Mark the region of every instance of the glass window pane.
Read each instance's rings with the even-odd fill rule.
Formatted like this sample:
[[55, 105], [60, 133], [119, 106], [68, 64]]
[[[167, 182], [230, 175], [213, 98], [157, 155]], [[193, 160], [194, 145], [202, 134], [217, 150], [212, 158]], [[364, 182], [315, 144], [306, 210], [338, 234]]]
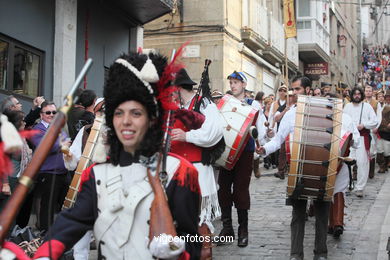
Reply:
[[298, 22], [297, 23], [297, 29], [305, 29], [303, 27], [303, 23], [304, 22], [300, 21]]
[[15, 47], [14, 58], [14, 72], [13, 89], [12, 89], [14, 93], [28, 95], [34, 97], [38, 96], [39, 72], [40, 62], [40, 58], [39, 56], [19, 47]]
[[299, 0], [298, 15], [299, 17], [310, 16], [310, 0]]
[[307, 29], [311, 29], [311, 21], [305, 21], [305, 25], [304, 28]]
[[5, 90], [7, 85], [7, 80], [8, 62], [8, 48], [9, 44], [8, 43], [1, 40], [0, 41], [0, 89], [1, 89]]

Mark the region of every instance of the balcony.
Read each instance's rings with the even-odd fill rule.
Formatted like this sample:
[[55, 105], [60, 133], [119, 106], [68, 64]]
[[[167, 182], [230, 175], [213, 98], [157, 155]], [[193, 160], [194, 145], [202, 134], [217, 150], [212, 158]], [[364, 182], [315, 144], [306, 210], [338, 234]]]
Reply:
[[284, 29], [282, 23], [278, 21], [270, 15], [269, 18], [270, 29], [269, 40], [270, 44], [269, 45], [263, 53], [264, 57], [272, 63], [282, 63], [284, 62], [285, 42], [285, 38]]
[[299, 54], [300, 58], [305, 62], [329, 62], [330, 57], [329, 56], [330, 52], [329, 50], [330, 34], [317, 19], [310, 17], [299, 17], [297, 24], [298, 34]]
[[246, 2], [248, 4], [248, 8], [245, 8], [244, 13], [244, 17], [248, 17], [248, 21], [243, 21], [243, 26], [241, 29], [241, 37], [243, 41], [246, 45], [252, 49], [257, 50], [264, 50], [268, 44], [269, 34], [269, 25], [267, 17], [268, 17], [267, 9], [261, 5], [260, 0], [251, 0]]
[[299, 64], [299, 59], [298, 42], [296, 38], [288, 38], [287, 41], [287, 48], [288, 62], [288, 66], [294, 70], [298, 70]]

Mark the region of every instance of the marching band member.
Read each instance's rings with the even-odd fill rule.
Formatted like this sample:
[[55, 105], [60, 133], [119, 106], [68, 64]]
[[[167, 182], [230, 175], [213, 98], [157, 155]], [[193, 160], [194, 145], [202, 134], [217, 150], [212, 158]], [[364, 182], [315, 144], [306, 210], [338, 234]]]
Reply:
[[[69, 152], [63, 154], [64, 162], [66, 168], [70, 171], [75, 171], [77, 167], [85, 147], [87, 142], [88, 137], [91, 131], [93, 124], [89, 124], [82, 127], [76, 136], [72, 144], [69, 148]], [[92, 238], [92, 230], [86, 232], [84, 236], [74, 245], [73, 250], [73, 256], [74, 260], [88, 260], [90, 251], [90, 245]], [[95, 115], [99, 117], [103, 116], [103, 112], [104, 98], [97, 98], [94, 104], [93, 110]], [[96, 148], [91, 155], [92, 159], [94, 154], [96, 150]]]
[[390, 90], [387, 90], [384, 96], [385, 97], [385, 101], [380, 112], [378, 117], [379, 121], [379, 126], [376, 132], [378, 136], [378, 144], [377, 148], [378, 164], [380, 168], [378, 173], [384, 173], [387, 171], [388, 165], [390, 162]]
[[[344, 219], [345, 197], [345, 193], [347, 190], [350, 183], [350, 179], [348, 166], [346, 162], [342, 162], [341, 168], [337, 174], [335, 182], [333, 200], [331, 203], [329, 217], [329, 222], [328, 233], [333, 234], [334, 238], [339, 238], [342, 233], [343, 235], [344, 227]], [[359, 142], [360, 136], [359, 132], [353, 122], [351, 117], [347, 114], [343, 112], [342, 119], [342, 127], [340, 136], [342, 137], [349, 132], [352, 136], [352, 147], [356, 149], [361, 145]]]
[[357, 179], [355, 195], [358, 197], [363, 197], [363, 192], [366, 185], [369, 173], [370, 161], [370, 145], [371, 139], [370, 130], [377, 126], [377, 117], [371, 105], [364, 102], [365, 95], [363, 89], [359, 87], [354, 87], [351, 92], [351, 103], [346, 104], [344, 108], [344, 113], [348, 114], [352, 119], [354, 123], [357, 127], [360, 133], [360, 139], [361, 145], [356, 149], [351, 149], [351, 157], [357, 160]]
[[[123, 55], [112, 64], [109, 70], [109, 76], [104, 88], [106, 126], [108, 130], [109, 160], [105, 163], [94, 165], [83, 172], [81, 189], [74, 207], [59, 214], [51, 230], [49, 240], [42, 245], [35, 254], [35, 258], [47, 257], [58, 259], [64, 251], [70, 248], [89, 230], [93, 229], [98, 248], [99, 259], [143, 259], [164, 258], [199, 259], [201, 243], [185, 241], [182, 236], [197, 236], [200, 191], [196, 169], [187, 161], [177, 156], [168, 156], [166, 162], [166, 176], [160, 170], [160, 152], [163, 136], [163, 112], [159, 95], [164, 76], [173, 74], [168, 69], [166, 58], [157, 54], [144, 54], [132, 53], [128, 55]], [[165, 211], [163, 216], [155, 214], [157, 208], [162, 206]], [[167, 233], [168, 239], [157, 239], [155, 234]], [[165, 225], [160, 232], [156, 232], [160, 226], [156, 227], [155, 223]], [[159, 192], [165, 185], [166, 202], [164, 193]], [[163, 181], [158, 181], [159, 175]], [[155, 200], [160, 198], [160, 204]]]
[[[218, 191], [218, 196], [221, 207], [222, 214], [221, 219], [223, 223], [223, 227], [220, 232], [219, 237], [225, 236], [226, 237], [230, 236], [234, 237], [234, 232], [232, 224], [232, 209], [233, 203], [237, 210], [239, 227], [238, 230], [238, 247], [246, 247], [248, 244], [248, 211], [250, 208], [250, 198], [249, 187], [253, 164], [253, 156], [255, 149], [255, 143], [253, 138], [250, 138], [245, 148], [233, 169], [231, 171], [221, 168], [218, 181], [220, 188]], [[247, 79], [243, 72], [235, 72], [231, 73], [228, 77], [231, 90], [234, 97], [246, 103], [251, 104], [253, 100], [245, 98], [245, 88], [247, 84]], [[261, 120], [257, 120], [257, 127], [260, 133], [264, 132], [265, 127], [261, 124]], [[265, 135], [259, 133], [259, 137]]]
[[[305, 223], [307, 200], [302, 200], [289, 198], [288, 202], [290, 202], [293, 208], [292, 212], [291, 229], [291, 239], [290, 260], [302, 260], [304, 256], [303, 244], [304, 238]], [[327, 229], [329, 210], [329, 202], [321, 200], [315, 200], [314, 205], [316, 222], [315, 231], [315, 237], [314, 260], [327, 260], [327, 247], [326, 243], [327, 235]], [[285, 142], [286, 138], [289, 134], [294, 132], [296, 111], [296, 106], [292, 106], [286, 113], [281, 121], [277, 134], [272, 139], [272, 140], [261, 147], [256, 149], [257, 152], [266, 156], [274, 152], [279, 149], [281, 145]], [[306, 87], [311, 87], [311, 83], [310, 79], [304, 76], [297, 76], [292, 81], [293, 96], [297, 101], [297, 95], [304, 95]]]
[[[201, 235], [214, 233], [214, 228], [211, 222], [221, 215], [218, 199], [217, 190], [212, 164], [219, 158], [224, 149], [224, 142], [222, 149], [219, 149], [219, 155], [209, 157], [211, 152], [210, 148], [218, 144], [223, 139], [223, 135], [219, 112], [215, 104], [211, 101], [211, 97], [201, 97], [196, 101], [197, 96], [193, 91], [193, 86], [197, 84], [189, 77], [185, 69], [181, 69], [175, 79], [175, 84], [178, 88], [181, 106], [185, 110], [175, 111], [175, 117], [176, 121], [173, 127], [172, 134], [171, 152], [183, 157], [192, 163], [198, 171], [199, 181], [202, 197], [199, 226], [207, 225], [208, 229], [204, 232], [200, 231]], [[192, 115], [201, 117], [204, 122], [200, 126], [189, 126], [185, 121], [186, 114], [181, 113], [183, 112], [192, 113]], [[199, 114], [193, 110], [196, 102], [201, 102]], [[203, 247], [211, 248], [211, 242]]]

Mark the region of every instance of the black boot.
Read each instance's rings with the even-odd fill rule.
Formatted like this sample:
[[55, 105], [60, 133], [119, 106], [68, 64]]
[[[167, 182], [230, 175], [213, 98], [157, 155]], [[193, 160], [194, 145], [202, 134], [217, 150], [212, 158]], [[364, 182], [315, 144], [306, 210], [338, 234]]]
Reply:
[[239, 228], [238, 229], [238, 244], [236, 244], [240, 247], [246, 247], [248, 244], [248, 210], [244, 209], [237, 209], [238, 217]]
[[[229, 244], [233, 242], [235, 237], [234, 230], [232, 224], [232, 207], [222, 207], [221, 210], [221, 219], [223, 223], [223, 227], [219, 234], [219, 240], [215, 242], [218, 246], [221, 245]], [[233, 239], [231, 240], [227, 239], [230, 235]], [[225, 237], [224, 239], [221, 239], [221, 237]]]

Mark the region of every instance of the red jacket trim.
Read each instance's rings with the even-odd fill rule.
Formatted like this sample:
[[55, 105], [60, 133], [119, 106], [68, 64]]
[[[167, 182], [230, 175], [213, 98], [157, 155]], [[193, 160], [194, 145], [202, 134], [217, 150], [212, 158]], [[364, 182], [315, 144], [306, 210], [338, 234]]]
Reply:
[[30, 257], [28, 257], [22, 248], [21, 248], [17, 245], [11, 242], [7, 241], [3, 243], [3, 248], [7, 249], [13, 252], [18, 260], [30, 260]]
[[193, 192], [200, 194], [201, 192], [198, 180], [198, 172], [197, 170], [189, 161], [182, 157], [175, 154], [169, 153], [169, 155], [175, 157], [180, 160], [180, 165], [178, 169], [174, 175], [172, 179], [173, 180], [177, 181], [178, 186], [187, 187]]
[[96, 164], [97, 163], [93, 164], [84, 170], [82, 173], [80, 181], [79, 192], [81, 192], [83, 184], [89, 180], [90, 180], [91, 176], [91, 171], [92, 169]]
[[184, 251], [180, 256], [178, 259], [179, 260], [189, 260], [190, 258], [190, 254], [186, 251]]
[[[33, 259], [37, 259], [41, 257], [51, 257], [51, 259], [55, 260], [59, 259], [65, 250], [65, 245], [61, 242], [57, 240], [50, 240], [41, 245], [36, 252]], [[51, 246], [51, 251], [50, 253], [50, 248]], [[50, 242], [50, 246], [49, 245]]]

